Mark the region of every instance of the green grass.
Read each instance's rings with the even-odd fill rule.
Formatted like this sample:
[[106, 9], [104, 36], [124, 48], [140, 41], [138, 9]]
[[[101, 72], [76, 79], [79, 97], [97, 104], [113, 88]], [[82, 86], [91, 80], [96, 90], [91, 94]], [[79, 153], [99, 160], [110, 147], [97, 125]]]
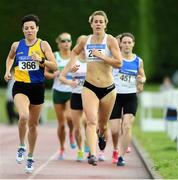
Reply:
[[147, 84], [147, 82], [144, 86], [144, 90], [147, 91], [159, 91], [160, 89], [160, 85], [156, 84]]
[[6, 101], [6, 96], [5, 92], [6, 94], [5, 89], [2, 89], [1, 87], [0, 92], [0, 98], [1, 96], [0, 105], [0, 123], [2, 123], [3, 121], [3, 123], [7, 122], [7, 120], [6, 107], [5, 109], [6, 103], [5, 105]]
[[[144, 148], [154, 162], [154, 170], [159, 172], [161, 176], [165, 179], [174, 179], [178, 178], [178, 152], [176, 149], [176, 142], [171, 141], [168, 136], [165, 132], [145, 132], [141, 131], [139, 124], [141, 123], [139, 122], [140, 116], [140, 108], [139, 106], [135, 122], [134, 123], [133, 133], [139, 142]], [[145, 91], [159, 91], [159, 86], [157, 85], [147, 85], [149, 86], [145, 86]], [[153, 118], [158, 118], [162, 117], [162, 113], [163, 113], [161, 109], [154, 109], [153, 114]]]
[[176, 142], [171, 141], [168, 137], [165, 132], [142, 132], [139, 128], [138, 126], [134, 126], [134, 128], [133, 132], [136, 137], [140, 143], [148, 153], [150, 157], [154, 162], [154, 170], [158, 171], [164, 179], [173, 179], [178, 178], [178, 153], [176, 150]]
[[[139, 122], [140, 116], [140, 109], [139, 107], [137, 114], [133, 127], [133, 133], [134, 135], [153, 161], [154, 161], [154, 170], [159, 172], [160, 175], [165, 179], [174, 179], [178, 178], [178, 152], [176, 148], [176, 142], [171, 141], [166, 132], [145, 132], [141, 131], [140, 126], [140, 120]], [[156, 109], [153, 113], [153, 117], [159, 117], [159, 119], [162, 115], [162, 111], [160, 109]]]

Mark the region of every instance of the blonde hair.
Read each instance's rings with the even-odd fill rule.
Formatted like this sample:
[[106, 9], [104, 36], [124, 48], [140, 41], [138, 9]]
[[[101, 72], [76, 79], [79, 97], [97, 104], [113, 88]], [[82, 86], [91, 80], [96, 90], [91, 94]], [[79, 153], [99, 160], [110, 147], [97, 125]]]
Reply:
[[56, 43], [59, 43], [61, 40], [61, 36], [64, 34], [66, 34], [70, 36], [70, 40], [71, 38], [71, 34], [67, 33], [69, 32], [64, 32], [60, 34], [59, 34], [55, 40]]
[[93, 12], [90, 16], [88, 22], [89, 20], [90, 25], [92, 23], [94, 16], [99, 15], [104, 17], [106, 25], [107, 25], [108, 21], [109, 23], [108, 18], [105, 12], [100, 10]]

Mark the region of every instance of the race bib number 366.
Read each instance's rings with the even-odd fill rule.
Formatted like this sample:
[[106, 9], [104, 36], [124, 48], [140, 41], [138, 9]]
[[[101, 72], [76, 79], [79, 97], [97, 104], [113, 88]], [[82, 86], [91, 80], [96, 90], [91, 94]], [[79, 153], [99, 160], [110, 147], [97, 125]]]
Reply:
[[30, 71], [39, 70], [39, 64], [37, 62], [33, 61], [19, 61], [19, 69], [25, 71]]

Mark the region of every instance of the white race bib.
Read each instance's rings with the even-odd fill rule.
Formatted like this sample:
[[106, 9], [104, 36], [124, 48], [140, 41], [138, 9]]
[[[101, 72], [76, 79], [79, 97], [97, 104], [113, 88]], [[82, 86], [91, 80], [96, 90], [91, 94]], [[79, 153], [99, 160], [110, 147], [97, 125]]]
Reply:
[[135, 84], [136, 82], [136, 77], [132, 75], [119, 73], [118, 76], [119, 74], [119, 79], [123, 82], [127, 83], [128, 84]]
[[85, 79], [78, 79], [78, 84], [79, 86], [83, 86], [85, 81]]
[[39, 64], [35, 61], [19, 61], [19, 69], [23, 71], [32, 71], [39, 70]]

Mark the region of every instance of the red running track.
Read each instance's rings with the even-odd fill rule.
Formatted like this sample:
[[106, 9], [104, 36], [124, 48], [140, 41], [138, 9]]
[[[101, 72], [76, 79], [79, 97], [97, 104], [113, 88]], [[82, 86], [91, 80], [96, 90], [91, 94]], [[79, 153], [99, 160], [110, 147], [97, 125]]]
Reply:
[[16, 125], [12, 126], [0, 125], [0, 179], [149, 179], [151, 178], [135, 149], [132, 146], [132, 153], [125, 155], [126, 166], [122, 167], [118, 167], [114, 164], [111, 163], [112, 147], [111, 139], [110, 137], [105, 151], [106, 161], [98, 163], [98, 166], [93, 166], [88, 164], [86, 159], [82, 162], [77, 162], [76, 159], [77, 150], [72, 150], [69, 146], [67, 136], [66, 151], [67, 156], [65, 160], [61, 161], [57, 160], [58, 154], [58, 141], [56, 133], [56, 124], [51, 125], [44, 125], [38, 127], [38, 137], [34, 156], [35, 156], [34, 172], [31, 174], [26, 174], [24, 169], [25, 167], [25, 162], [21, 164], [17, 164], [15, 158], [18, 142], [18, 130]]

